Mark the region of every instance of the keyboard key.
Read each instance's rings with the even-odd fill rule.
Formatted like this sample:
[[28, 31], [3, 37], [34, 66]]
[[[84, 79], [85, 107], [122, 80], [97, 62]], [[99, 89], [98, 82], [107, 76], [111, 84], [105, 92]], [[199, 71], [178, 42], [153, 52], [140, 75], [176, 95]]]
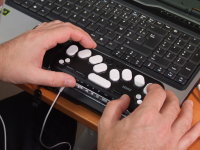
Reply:
[[185, 59], [181, 57], [177, 57], [174, 62], [176, 64], [180, 66], [185, 66], [183, 65], [187, 62], [186, 61]]
[[62, 6], [68, 1], [64, 0], [56, 0], [55, 3], [55, 4], [59, 6]]
[[159, 56], [161, 57], [164, 56], [164, 55], [166, 52], [167, 51], [161, 48], [157, 48], [155, 52], [154, 53]]
[[152, 25], [147, 29], [153, 33], [158, 34], [162, 36], [165, 36], [167, 33], [168, 32], [158, 27]]
[[53, 9], [53, 12], [59, 15], [60, 14], [65, 10], [61, 7], [57, 6], [57, 7]]
[[196, 47], [195, 46], [191, 44], [187, 44], [185, 47], [185, 51], [186, 50], [191, 53], [195, 51], [196, 49]]
[[191, 54], [187, 51], [183, 50], [185, 51], [183, 51], [178, 55], [188, 60], [190, 58]]
[[146, 38], [145, 43], [144, 41], [144, 46], [150, 49], [154, 50], [159, 44], [162, 40], [163, 39], [159, 36], [151, 33], [152, 34], [149, 34]]
[[143, 46], [132, 41], [127, 41], [124, 45], [124, 46], [133, 50], [147, 57], [148, 56], [150, 56], [152, 52], [152, 50], [148, 48], [144, 47]]
[[34, 3], [34, 2], [30, 0], [27, 0], [23, 2], [22, 1], [21, 5], [26, 8], [27, 8], [33, 5]]
[[171, 63], [167, 60], [163, 58], [158, 56], [158, 55], [153, 54], [150, 58], [149, 60], [154, 63], [161, 67], [167, 69], [165, 68], [169, 68], [168, 67], [170, 64]]
[[32, 5], [29, 9], [33, 11], [34, 12], [35, 12], [39, 11], [42, 7], [42, 6], [38, 4], [33, 4], [35, 5]]
[[176, 55], [173, 53], [169, 52], [167, 52], [164, 58], [171, 62], [175, 60], [174, 59], [176, 58]]
[[42, 16], [46, 16], [49, 12], [49, 10], [45, 8], [41, 8], [43, 9], [40, 9], [37, 13], [41, 15]]
[[51, 10], [57, 6], [55, 5], [51, 2], [47, 2], [49, 3], [45, 4], [44, 8], [45, 8], [49, 10]]
[[191, 38], [190, 43], [196, 46], [200, 44], [200, 39], [196, 38]]
[[163, 74], [165, 71], [165, 69], [159, 66], [155, 66], [154, 69], [154, 71], [159, 72], [157, 73]]
[[174, 79], [176, 74], [172, 72], [167, 70], [166, 72], [165, 70], [164, 76], [168, 77], [166, 78]]
[[117, 48], [118, 44], [112, 41], [109, 41], [105, 46], [110, 49], [113, 50], [115, 50]]
[[175, 64], [171, 64], [168, 69], [170, 71], [176, 74], [178, 73], [181, 68], [181, 67]]
[[190, 61], [196, 65], [199, 65], [200, 63], [200, 50], [197, 50], [193, 55], [190, 60]]
[[181, 70], [180, 69], [179, 75], [183, 77], [188, 79], [192, 74], [196, 67], [195, 65], [194, 67], [194, 64], [189, 62], [187, 63], [186, 64]]
[[155, 64], [147, 60], [146, 62], [145, 60], [144, 66], [150, 69], [153, 69], [155, 65]]
[[88, 78], [89, 80], [103, 88], [107, 89], [111, 87], [111, 82], [108, 80], [94, 73], [90, 73], [88, 76]]
[[181, 84], [183, 85], [187, 82], [187, 78], [186, 80], [185, 78], [181, 76], [177, 76], [175, 79], [175, 81], [176, 81]]
[[170, 46], [169, 51], [170, 51], [176, 54], [178, 54], [181, 50], [182, 49], [175, 45], [171, 47]]

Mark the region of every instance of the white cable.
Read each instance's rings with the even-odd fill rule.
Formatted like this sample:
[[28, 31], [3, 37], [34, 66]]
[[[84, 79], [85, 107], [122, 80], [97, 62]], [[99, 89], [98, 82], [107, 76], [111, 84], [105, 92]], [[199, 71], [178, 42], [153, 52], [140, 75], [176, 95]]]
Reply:
[[0, 114], [0, 119], [2, 123], [4, 132], [4, 150], [7, 150], [7, 141], [6, 128], [4, 121], [1, 115]]
[[43, 133], [45, 126], [47, 120], [52, 109], [61, 93], [64, 89], [64, 87], [61, 87], [57, 95], [48, 111], [48, 113], [47, 113], [42, 126], [40, 134], [39, 140], [42, 146], [46, 148], [47, 149], [52, 149], [56, 147], [64, 144], [68, 145], [69, 149], [70, 150], [71, 150], [71, 144], [68, 142], [61, 142], [56, 144], [52, 146], [48, 146], [43, 143], [42, 138]]

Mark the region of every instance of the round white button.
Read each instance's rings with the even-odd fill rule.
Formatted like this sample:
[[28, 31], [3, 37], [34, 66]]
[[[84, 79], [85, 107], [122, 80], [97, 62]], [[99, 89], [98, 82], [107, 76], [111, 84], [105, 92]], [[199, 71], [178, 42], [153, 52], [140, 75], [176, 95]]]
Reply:
[[147, 94], [147, 87], [151, 84], [153, 83], [149, 83], [144, 87], [143, 92], [145, 94]]
[[142, 98], [141, 94], [137, 94], [136, 97], [136, 99], [140, 100]]
[[96, 73], [100, 73], [103, 72], [107, 70], [107, 65], [105, 63], [101, 63], [99, 64], [98, 64], [94, 66], [93, 65], [93, 69]]
[[78, 46], [74, 45], [71, 45], [66, 51], [66, 53], [67, 55], [72, 57], [73, 56], [78, 52]]
[[100, 55], [97, 55], [93, 56], [89, 58], [89, 62], [94, 65], [95, 64], [101, 63], [103, 61], [103, 57]]
[[142, 104], [143, 101], [141, 100], [137, 100], [137, 104], [139, 105]]
[[143, 87], [145, 85], [145, 81], [144, 76], [140, 75], [136, 75], [134, 78], [134, 82], [137, 87]]
[[132, 80], [132, 73], [130, 69], [124, 69], [122, 72], [122, 78], [124, 81], [128, 81]]
[[91, 50], [87, 49], [85, 49], [83, 50], [78, 52], [78, 57], [82, 59], [84, 59], [90, 57], [92, 54]]
[[60, 59], [59, 62], [59, 64], [63, 65], [64, 64], [64, 60], [62, 59]]
[[70, 63], [70, 58], [66, 58], [65, 61], [66, 63]]
[[120, 73], [117, 69], [114, 69], [110, 70], [109, 76], [112, 81], [118, 81], [120, 78]]

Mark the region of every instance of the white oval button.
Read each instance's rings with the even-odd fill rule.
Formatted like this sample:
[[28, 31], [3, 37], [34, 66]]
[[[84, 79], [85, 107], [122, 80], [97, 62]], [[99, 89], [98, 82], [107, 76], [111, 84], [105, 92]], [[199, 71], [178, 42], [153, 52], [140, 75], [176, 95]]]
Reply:
[[144, 76], [140, 75], [136, 75], [134, 78], [134, 84], [138, 87], [143, 87], [145, 85], [145, 81]]
[[120, 74], [118, 70], [117, 69], [113, 69], [111, 70], [110, 71], [109, 76], [112, 81], [118, 81], [120, 78]]
[[149, 83], [144, 87], [143, 92], [145, 94], [147, 94], [147, 87], [151, 84], [153, 83]]
[[91, 50], [87, 49], [85, 49], [83, 50], [78, 52], [78, 57], [82, 59], [84, 59], [90, 57], [92, 54]]
[[93, 56], [89, 58], [89, 62], [94, 65], [95, 64], [101, 63], [103, 61], [103, 57], [100, 55], [97, 55]]
[[59, 64], [63, 65], [64, 64], [64, 60], [62, 59], [60, 59], [59, 62]]
[[66, 54], [69, 56], [74, 56], [78, 51], [78, 46], [74, 45], [72, 45], [66, 50]]
[[107, 65], [105, 63], [101, 63], [99, 64], [98, 64], [94, 66], [93, 65], [93, 69], [96, 73], [100, 73], [103, 72], [107, 70]]
[[65, 61], [66, 63], [70, 63], [71, 59], [70, 61], [70, 58], [66, 58]]
[[132, 73], [130, 69], [124, 69], [122, 72], [122, 78], [124, 81], [128, 81], [132, 80]]
[[102, 87], [107, 89], [111, 87], [111, 82], [108, 80], [94, 73], [90, 73], [88, 76], [88, 79], [94, 83]]

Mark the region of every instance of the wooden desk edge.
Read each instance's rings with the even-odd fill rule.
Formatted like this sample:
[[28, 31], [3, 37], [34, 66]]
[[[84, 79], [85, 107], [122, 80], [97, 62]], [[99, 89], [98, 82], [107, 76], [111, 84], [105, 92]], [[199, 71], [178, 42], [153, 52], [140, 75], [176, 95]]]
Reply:
[[[55, 103], [55, 108], [59, 110], [65, 114], [75, 119], [83, 124], [96, 131], [97, 131], [98, 122], [101, 116], [92, 111], [80, 105], [74, 103], [62, 97], [59, 97], [59, 98], [56, 104]], [[38, 86], [27, 84], [23, 85], [16, 85], [19, 87], [29, 93], [33, 95], [34, 95], [34, 91], [38, 89], [42, 92], [42, 96], [41, 99], [45, 102], [49, 104], [51, 104], [55, 98], [57, 94], [44, 88], [39, 88]]]

